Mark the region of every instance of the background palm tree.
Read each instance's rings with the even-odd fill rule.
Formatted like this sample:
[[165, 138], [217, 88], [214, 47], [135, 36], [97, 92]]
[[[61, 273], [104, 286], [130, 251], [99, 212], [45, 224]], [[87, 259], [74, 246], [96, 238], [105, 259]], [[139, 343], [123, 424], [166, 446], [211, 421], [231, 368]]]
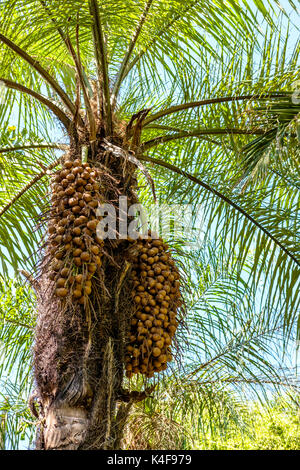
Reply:
[[[179, 327], [177, 337], [179, 348], [177, 364], [165, 373], [173, 388], [185, 391], [200, 384], [205, 396], [221, 396], [215, 390], [218, 385], [240, 388], [241, 383], [254, 388], [265, 383], [288, 385], [292, 370], [286, 370], [278, 354], [295, 337], [298, 308], [299, 237], [297, 231], [299, 212], [298, 120], [299, 104], [292, 89], [298, 78], [299, 42], [289, 36], [285, 17], [271, 1], [267, 7], [254, 0], [252, 11], [247, 2], [169, 2], [90, 2], [69, 3], [37, 1], [1, 2], [1, 149], [1, 236], [3, 282], [22, 270], [38, 297], [38, 325], [35, 338], [35, 393], [31, 407], [39, 422], [38, 446], [42, 448], [119, 448], [126, 418], [133, 401], [143, 398], [144, 382], [125, 379], [118, 344], [125, 338], [113, 332], [116, 299], [126, 298], [125, 272], [114, 268], [107, 258], [104, 271], [111, 298], [105, 314], [110, 323], [105, 337], [99, 334], [103, 314], [101, 293], [93, 293], [92, 302], [97, 315], [92, 340], [92, 354], [84, 357], [88, 342], [86, 327], [81, 323], [77, 332], [68, 325], [57, 332], [54, 320], [61, 312], [59, 306], [48, 299], [40, 301], [47, 269], [43, 269], [40, 287], [32, 275], [40, 258], [46, 220], [40, 216], [49, 201], [49, 175], [67, 158], [83, 158], [100, 169], [105, 151], [111, 155], [106, 171], [119, 180], [118, 192], [132, 197], [129, 182], [138, 168], [138, 199], [149, 206], [153, 200], [153, 180], [158, 203], [192, 204], [194, 221], [192, 232], [197, 240], [200, 227], [203, 233], [201, 248], [189, 250], [179, 232], [169, 233], [169, 242], [186, 281], [183, 289], [187, 308], [186, 327]], [[26, 292], [17, 284], [3, 289], [3, 352], [11, 351], [2, 364], [2, 372], [10, 370], [14, 359], [28, 358], [34, 320]], [[15, 372], [24, 392], [30, 389], [28, 368], [18, 367]], [[109, 254], [122, 265], [124, 259], [119, 247], [109, 247]], [[50, 339], [58, 338], [53, 358], [46, 358]], [[199, 226], [199, 208], [203, 211], [204, 228]], [[116, 283], [109, 284], [109, 273], [114, 270]], [[60, 419], [61, 424], [54, 433], [52, 425]], [[74, 361], [64, 355], [66, 346]], [[68, 426], [64, 422], [70, 415], [74, 418]], [[42, 384], [40, 370], [47, 372]], [[49, 310], [43, 311], [43, 303], [48, 303]]]

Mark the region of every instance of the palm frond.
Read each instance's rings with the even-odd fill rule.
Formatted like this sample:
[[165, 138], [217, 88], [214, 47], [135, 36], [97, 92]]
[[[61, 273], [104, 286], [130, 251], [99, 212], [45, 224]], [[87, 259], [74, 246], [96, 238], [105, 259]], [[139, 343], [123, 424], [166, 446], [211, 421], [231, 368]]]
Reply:
[[262, 225], [249, 214], [241, 207], [231, 200], [226, 196], [214, 188], [210, 186], [203, 181], [198, 178], [171, 164], [162, 160], [156, 159], [146, 155], [141, 155], [139, 158], [144, 161], [149, 162], [155, 165], [159, 165], [187, 178], [213, 194], [242, 214], [245, 217], [260, 229], [262, 232], [282, 249], [284, 253], [288, 255], [294, 262], [300, 266], [300, 261], [283, 245]]
[[115, 108], [117, 98], [123, 78], [125, 74], [127, 66], [141, 30], [146, 19], [150, 8], [152, 4], [153, 0], [147, 0], [144, 10], [141, 16], [135, 31], [134, 32], [131, 40], [128, 46], [128, 48], [121, 64], [115, 83], [112, 93], [112, 107]]
[[263, 128], [268, 129], [264, 135], [256, 138], [243, 147], [241, 151], [243, 158], [242, 162], [244, 173], [242, 177], [246, 178], [251, 174], [257, 173], [262, 166], [264, 161], [270, 157], [271, 151], [277, 148], [277, 152], [272, 152], [276, 160], [279, 154], [278, 150], [282, 148], [293, 139], [298, 143], [299, 141], [298, 131], [299, 125], [297, 117], [300, 111], [300, 106], [297, 100], [295, 92], [288, 95], [277, 99], [275, 101], [267, 102], [254, 108], [251, 112]]
[[187, 102], [179, 105], [174, 105], [169, 108], [160, 110], [159, 112], [152, 114], [146, 118], [143, 124], [144, 127], [148, 126], [152, 122], [170, 114], [176, 113], [187, 109], [194, 108], [202, 106], [206, 106], [212, 104], [240, 101], [240, 100], [245, 101], [255, 100], [267, 98], [274, 98], [283, 96], [285, 97], [287, 93], [281, 93], [272, 93], [266, 96], [262, 95], [251, 95], [231, 96], [227, 96], [218, 98], [214, 98], [203, 100], [191, 102]]
[[98, 5], [97, 0], [89, 0], [89, 6], [90, 12], [93, 18], [93, 32], [94, 44], [95, 56], [97, 64], [98, 74], [98, 78], [100, 89], [103, 86], [104, 95], [105, 99], [105, 104], [107, 124], [107, 129], [109, 135], [112, 131], [112, 125], [111, 102], [109, 84], [108, 68], [107, 63], [106, 50], [104, 38], [103, 29], [101, 22], [100, 14]]
[[63, 102], [70, 111], [71, 113], [75, 114], [75, 109], [73, 104], [65, 92], [60, 86], [42, 66], [32, 57], [24, 50], [8, 38], [4, 36], [4, 35], [0, 33], [0, 40], [34, 68], [50, 85], [53, 89], [59, 96]]

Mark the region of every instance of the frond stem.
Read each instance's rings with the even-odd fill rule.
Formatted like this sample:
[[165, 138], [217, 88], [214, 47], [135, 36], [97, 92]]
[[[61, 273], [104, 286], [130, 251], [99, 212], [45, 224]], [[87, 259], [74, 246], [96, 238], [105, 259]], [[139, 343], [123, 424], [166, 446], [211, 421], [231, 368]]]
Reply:
[[[83, 77], [81, 64], [79, 58], [76, 54], [70, 39], [68, 35], [65, 34], [61, 27], [57, 25], [56, 19], [52, 16], [50, 11], [44, 0], [40, 0], [40, 2], [49, 16], [49, 17], [55, 26], [61, 38], [72, 58], [75, 65], [76, 70], [78, 74], [80, 82], [89, 119], [91, 129], [93, 130], [95, 126], [93, 114], [91, 112], [91, 108]], [[82, 127], [84, 127], [83, 121], [80, 115], [79, 114], [75, 115], [80, 119]]]
[[64, 144], [49, 143], [41, 144], [43, 143], [38, 143], [36, 144], [22, 145], [10, 147], [0, 148], [0, 154], [2, 153], [6, 153], [14, 151], [22, 150], [35, 149], [45, 149], [50, 148], [54, 149], [65, 150], [69, 149], [69, 146]]
[[156, 137], [141, 144], [141, 151], [143, 152], [159, 144], [160, 144], [183, 138], [196, 137], [211, 135], [261, 135], [265, 134], [265, 130], [261, 129], [247, 129], [227, 128], [222, 129], [195, 129], [188, 131], [183, 131], [173, 134], [169, 134], [161, 136]]
[[9, 201], [0, 211], [0, 218], [19, 198], [37, 182], [51, 170], [57, 166], [61, 161], [60, 157], [59, 159], [58, 159], [54, 162], [35, 176], [32, 180], [17, 193], [14, 197], [14, 198]]
[[143, 127], [147, 126], [152, 122], [165, 116], [171, 114], [184, 110], [207, 105], [214, 104], [239, 101], [264, 99], [273, 98], [283, 97], [287, 95], [287, 93], [275, 92], [276, 93], [264, 94], [253, 94], [234, 96], [221, 97], [219, 98], [206, 99], [198, 101], [189, 102], [169, 107], [170, 108], [163, 109], [154, 114], [150, 115], [144, 120]]
[[124, 80], [130, 71], [135, 65], [157, 40], [161, 38], [166, 31], [168, 31], [171, 26], [182, 17], [182, 15], [189, 11], [191, 9], [195, 7], [199, 2], [199, 0], [195, 0], [190, 4], [189, 5], [187, 1], [187, 6], [182, 12], [178, 14], [173, 18], [162, 28], [159, 31], [149, 43], [145, 45], [145, 46], [133, 59], [128, 65], [126, 69], [123, 74], [123, 80]]
[[93, 24], [92, 29], [93, 35], [95, 56], [97, 65], [99, 83], [101, 84], [103, 79], [103, 92], [105, 100], [105, 104], [107, 125], [107, 131], [110, 136], [112, 133], [112, 117], [110, 99], [110, 95], [109, 82], [107, 60], [105, 48], [105, 44], [103, 30], [101, 22], [100, 14], [98, 5], [97, 0], [89, 0], [89, 5], [90, 13], [93, 18]]
[[47, 70], [42, 67], [38, 61], [31, 57], [28, 53], [2, 34], [0, 32], [0, 40], [23, 59], [31, 65], [49, 84], [58, 95], [69, 110], [74, 116], [75, 112], [75, 107], [74, 105], [66, 93], [60, 86], [56, 81], [47, 71]]
[[122, 62], [119, 70], [113, 90], [112, 95], [112, 110], [115, 107], [117, 98], [123, 79], [126, 69], [128, 63], [135, 46], [144, 23], [148, 15], [153, 0], [148, 0], [145, 5], [144, 10], [140, 18], [139, 22], [130, 42]]
[[39, 101], [43, 104], [56, 115], [56, 117], [60, 120], [67, 130], [69, 130], [72, 124], [71, 120], [64, 112], [64, 111], [51, 101], [44, 96], [33, 90], [28, 88], [25, 86], [16, 82], [4, 78], [0, 78], [0, 82], [4, 83], [7, 88], [14, 89], [21, 92], [31, 96]]
[[201, 180], [197, 177], [192, 175], [185, 171], [169, 163], [160, 159], [156, 159], [151, 157], [147, 155], [139, 155], [138, 157], [140, 160], [155, 164], [168, 169], [178, 174], [187, 178], [193, 182], [199, 185], [219, 198], [239, 212], [258, 228], [269, 238], [288, 256], [300, 267], [300, 262], [284, 245], [263, 226], [255, 219], [242, 208], [228, 197]]

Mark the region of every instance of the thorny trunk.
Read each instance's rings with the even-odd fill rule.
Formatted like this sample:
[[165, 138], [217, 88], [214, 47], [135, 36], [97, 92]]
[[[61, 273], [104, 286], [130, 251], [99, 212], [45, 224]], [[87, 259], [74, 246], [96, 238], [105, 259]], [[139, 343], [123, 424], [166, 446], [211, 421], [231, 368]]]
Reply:
[[[39, 420], [39, 425], [36, 448], [41, 449], [117, 449], [120, 445], [120, 438], [131, 401], [122, 388], [126, 325], [130, 316], [130, 294], [128, 282], [124, 282], [130, 271], [130, 263], [125, 260], [128, 247], [127, 240], [111, 240], [104, 244], [105, 255], [101, 271], [101, 278], [94, 286], [94, 291], [90, 297], [91, 309], [87, 312], [84, 305], [73, 305], [67, 309], [62, 309], [60, 300], [51, 296], [51, 283], [46, 248], [41, 263], [40, 275], [36, 284], [38, 318], [34, 354], [34, 368], [36, 388], [32, 409]], [[116, 204], [118, 195], [126, 195], [131, 203], [137, 202], [134, 192], [135, 180], [133, 174], [135, 170], [134, 165], [107, 151], [99, 144], [94, 156], [89, 149], [88, 160], [90, 165], [100, 168], [102, 172], [101, 182], [104, 200]], [[82, 157], [78, 154], [67, 157], [73, 159]]]
[[[36, 329], [34, 355], [34, 371], [36, 390], [31, 402], [31, 408], [39, 423], [37, 449], [120, 449], [123, 429], [132, 403], [146, 398], [153, 388], [129, 392], [123, 389], [124, 368], [128, 378], [137, 373], [149, 378], [167, 368], [167, 362], [173, 360], [170, 346], [178, 324], [178, 313], [184, 314], [180, 290], [180, 274], [165, 242], [149, 230], [137, 240], [123, 233], [124, 227], [132, 226], [133, 217], [127, 217], [129, 206], [137, 203], [135, 171], [137, 167], [143, 171], [154, 191], [153, 183], [147, 171], [124, 145], [124, 135], [120, 142], [115, 135], [112, 143], [100, 137], [93, 145], [74, 145], [62, 162], [64, 168], [54, 174], [50, 206], [43, 216], [49, 232], [44, 244], [37, 277], [34, 283], [37, 295], [38, 320]], [[97, 206], [106, 203], [116, 216], [116, 225], [104, 241], [98, 234]], [[126, 208], [118, 204], [120, 196], [126, 196]], [[81, 157], [83, 148], [88, 149], [86, 162], [82, 162]]]
[[[100, 312], [98, 320], [94, 321], [92, 329], [89, 333], [84, 317], [80, 325], [77, 319], [72, 319], [67, 323], [60, 318], [61, 312], [58, 304], [49, 306], [50, 310], [44, 308], [47, 303], [47, 294], [41, 293], [39, 307], [39, 322], [36, 333], [36, 362], [39, 369], [39, 380], [43, 380], [43, 395], [38, 397], [41, 410], [42, 421], [39, 433], [38, 448], [47, 449], [75, 449], [79, 448], [106, 449], [114, 448], [119, 439], [119, 424], [116, 413], [117, 400], [121, 398], [123, 353], [124, 337], [122, 333], [122, 328], [114, 318], [114, 308], [109, 309], [105, 318]], [[115, 303], [112, 297], [111, 304]]]

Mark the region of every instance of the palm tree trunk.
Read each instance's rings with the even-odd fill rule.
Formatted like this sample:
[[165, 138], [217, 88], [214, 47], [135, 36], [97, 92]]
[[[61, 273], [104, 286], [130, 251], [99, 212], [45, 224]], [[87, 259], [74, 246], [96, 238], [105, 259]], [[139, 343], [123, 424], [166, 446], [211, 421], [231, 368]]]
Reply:
[[[51, 257], [47, 245], [41, 263], [41, 273], [36, 285], [38, 318], [35, 337], [34, 356], [34, 372], [39, 408], [40, 427], [38, 433], [36, 447], [43, 450], [57, 449], [67, 450], [84, 449], [113, 449], [120, 444], [120, 431], [124, 425], [124, 414], [121, 407], [124, 357], [126, 338], [126, 330], [131, 313], [130, 285], [127, 281], [130, 270], [130, 264], [126, 259], [129, 243], [125, 240], [107, 240], [104, 247], [105, 254], [99, 276], [94, 279], [92, 292], [89, 298], [90, 307], [88, 312], [85, 306], [75, 303], [64, 307], [59, 298], [53, 296], [54, 282], [50, 278]], [[105, 155], [107, 170], [103, 169], [103, 195], [106, 201], [114, 200], [117, 194], [126, 194], [131, 202], [136, 202], [132, 191], [134, 166], [117, 158]], [[103, 153], [98, 153], [98, 161], [105, 162]], [[106, 179], [110, 185], [105, 186]]]
[[35, 352], [35, 377], [38, 387], [41, 419], [42, 418], [37, 447], [41, 449], [66, 449], [73, 450], [81, 448], [102, 449], [113, 448], [118, 426], [116, 419], [118, 398], [122, 387], [123, 367], [124, 362], [122, 357], [125, 337], [118, 319], [113, 318], [114, 309], [103, 309], [94, 320], [90, 332], [80, 311], [68, 318], [68, 312], [62, 312], [58, 303], [47, 302], [47, 287], [40, 287], [38, 307], [39, 317], [36, 333]]

